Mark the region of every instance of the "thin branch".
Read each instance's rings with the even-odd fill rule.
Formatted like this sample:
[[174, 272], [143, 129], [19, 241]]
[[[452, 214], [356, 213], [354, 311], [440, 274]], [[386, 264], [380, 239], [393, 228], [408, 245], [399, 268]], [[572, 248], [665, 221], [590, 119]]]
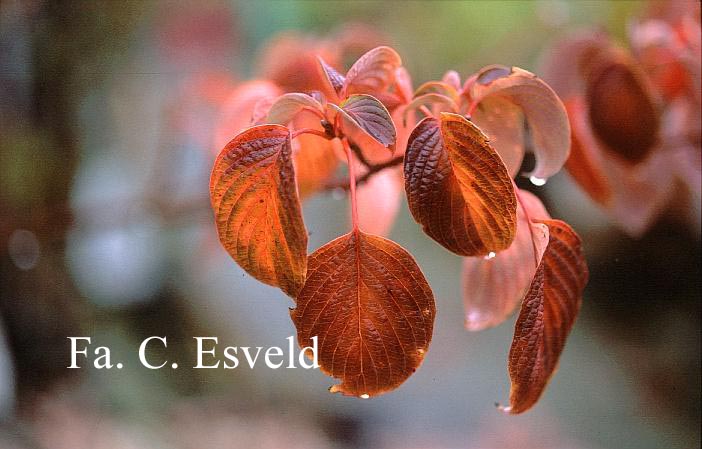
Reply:
[[[376, 164], [367, 165], [368, 171], [356, 179], [356, 186], [360, 185], [368, 181], [375, 174], [385, 169], [399, 165], [403, 162], [404, 156], [397, 156], [385, 162]], [[349, 190], [349, 179], [344, 179], [342, 180], [331, 181], [324, 186], [324, 190], [332, 190], [340, 188], [345, 190]]]

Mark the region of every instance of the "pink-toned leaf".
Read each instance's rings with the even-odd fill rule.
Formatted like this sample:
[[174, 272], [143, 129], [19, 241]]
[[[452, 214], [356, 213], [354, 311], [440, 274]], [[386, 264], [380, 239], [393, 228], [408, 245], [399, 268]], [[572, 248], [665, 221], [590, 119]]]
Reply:
[[403, 119], [406, 123], [406, 115], [419, 109], [423, 106], [428, 107], [431, 112], [438, 114], [439, 112], [446, 111], [455, 113], [459, 110], [457, 103], [449, 97], [438, 93], [427, 93], [416, 97], [406, 106]]
[[322, 116], [324, 112], [322, 105], [310, 95], [299, 93], [288, 93], [279, 97], [271, 106], [267, 115], [266, 122], [272, 124], [286, 125], [292, 121], [294, 117], [302, 111], [306, 109], [313, 111], [317, 111]]
[[517, 229], [515, 239], [508, 249], [486, 257], [470, 257], [464, 259], [462, 280], [465, 315], [465, 327], [471, 331], [478, 331], [501, 324], [513, 311], [523, 298], [535, 274], [538, 265], [548, 242], [548, 227], [540, 223], [532, 223], [531, 220], [538, 219], [542, 220], [551, 218], [537, 197], [527, 191], [518, 191], [519, 200], [517, 208]]
[[549, 86], [535, 75], [525, 70], [515, 67], [509, 68], [492, 66], [480, 72], [476, 81], [471, 86], [471, 97], [476, 101], [481, 101], [492, 96], [499, 96], [520, 107], [530, 127], [536, 158], [536, 165], [533, 171], [526, 175], [546, 179], [559, 171], [569, 156], [570, 146], [570, 128], [566, 111], [562, 102]]
[[345, 95], [350, 95], [356, 93], [372, 93], [382, 91], [394, 83], [396, 69], [402, 65], [401, 59], [397, 52], [391, 48], [386, 46], [380, 46], [371, 50], [359, 58], [348, 71], [346, 77], [344, 85], [344, 91]]
[[447, 84], [452, 87], [458, 92], [461, 90], [461, 84], [460, 75], [455, 70], [450, 70], [446, 72], [442, 78], [442, 82]]
[[430, 81], [421, 85], [414, 93], [414, 98], [419, 97], [423, 95], [430, 94], [439, 94], [443, 96], [447, 97], [453, 100], [454, 102], [458, 100], [459, 93], [454, 87], [449, 84], [443, 82], [437, 81]]
[[403, 181], [401, 167], [387, 169], [375, 174], [366, 182], [357, 187], [357, 201], [359, 225], [362, 230], [370, 234], [388, 236], [396, 217], [400, 206], [403, 190]]
[[218, 115], [219, 117], [215, 125], [214, 140], [213, 150], [217, 152], [238, 133], [243, 129], [252, 125], [253, 114], [256, 106], [261, 100], [265, 99], [276, 98], [281, 94], [280, 88], [271, 82], [255, 80], [243, 83], [238, 86], [229, 96], [224, 103]]
[[578, 314], [582, 299], [582, 293], [588, 280], [588, 268], [582, 251], [580, 237], [565, 223], [558, 220], [545, 220], [541, 222], [548, 226], [549, 235], [548, 244], [522, 305], [515, 327], [515, 332], [509, 355], [509, 373], [511, 381], [510, 405], [503, 410], [513, 414], [519, 414], [531, 408], [538, 401], [555, 370], [568, 336]]
[[472, 120], [489, 138], [491, 144], [501, 157], [507, 168], [511, 177], [517, 175], [521, 166], [524, 156], [525, 131], [523, 114], [519, 108], [507, 100], [499, 97], [488, 97], [480, 103], [473, 113]]

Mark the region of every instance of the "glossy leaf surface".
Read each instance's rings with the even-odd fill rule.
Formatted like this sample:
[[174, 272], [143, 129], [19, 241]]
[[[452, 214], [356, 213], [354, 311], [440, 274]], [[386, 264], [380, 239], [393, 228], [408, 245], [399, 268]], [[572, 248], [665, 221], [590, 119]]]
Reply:
[[405, 188], [411, 213], [427, 234], [447, 249], [459, 255], [476, 256], [500, 251], [510, 246], [516, 231], [516, 199], [511, 179], [501, 159], [477, 127], [460, 115], [443, 113], [440, 121], [429, 117], [420, 122], [410, 136], [404, 164]]
[[307, 235], [303, 221], [296, 186], [289, 129], [279, 125], [260, 125], [245, 130], [228, 143], [216, 159], [210, 181], [210, 196], [220, 241], [228, 252], [243, 269], [262, 282], [279, 287], [287, 294], [294, 297], [305, 282]]

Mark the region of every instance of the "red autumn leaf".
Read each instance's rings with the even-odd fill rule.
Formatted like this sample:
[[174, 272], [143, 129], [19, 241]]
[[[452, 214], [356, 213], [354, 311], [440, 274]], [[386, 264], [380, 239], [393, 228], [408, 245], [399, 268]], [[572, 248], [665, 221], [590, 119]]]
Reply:
[[346, 75], [343, 91], [344, 95], [349, 95], [357, 93], [374, 93], [383, 91], [394, 83], [396, 70], [402, 65], [401, 59], [397, 52], [391, 48], [386, 46], [380, 46], [369, 51], [358, 59], [349, 70]]
[[531, 222], [535, 219], [549, 219], [550, 217], [540, 200], [528, 191], [518, 191], [519, 200], [517, 208], [517, 229], [515, 239], [508, 249], [485, 257], [470, 257], [464, 259], [462, 276], [465, 317], [465, 327], [471, 331], [477, 331], [498, 325], [508, 317], [523, 298], [535, 274], [537, 267], [548, 242], [548, 228], [543, 224]]
[[583, 290], [588, 280], [588, 270], [581, 246], [580, 237], [565, 223], [558, 220], [543, 220], [549, 231], [549, 241], [533, 280], [524, 300], [515, 327], [515, 332], [509, 355], [509, 373], [511, 381], [510, 405], [504, 410], [515, 415], [531, 408], [539, 399], [556, 368], [558, 360], [580, 308]]
[[479, 102], [491, 97], [497, 96], [506, 100], [521, 108], [530, 129], [535, 149], [536, 165], [533, 171], [527, 175], [539, 178], [546, 179], [559, 171], [568, 158], [570, 146], [570, 129], [566, 112], [562, 102], [549, 86], [535, 75], [522, 69], [515, 67], [510, 68], [498, 66], [492, 66], [479, 73], [476, 80], [470, 88], [471, 98]]
[[288, 93], [279, 97], [271, 106], [267, 114], [266, 123], [274, 124], [287, 125], [298, 114], [304, 110], [316, 111], [321, 117], [324, 112], [323, 106], [315, 99], [309, 95], [298, 93]]
[[304, 283], [307, 257], [307, 236], [302, 217], [295, 181], [290, 133], [287, 128], [279, 125], [259, 125], [245, 130], [227, 144], [216, 159], [210, 181], [210, 196], [219, 237], [222, 244], [238, 264], [250, 274], [262, 282], [279, 287], [294, 298]]
[[378, 395], [398, 387], [419, 367], [431, 341], [435, 311], [433, 294], [420, 269], [410, 254], [394, 242], [381, 237], [354, 231], [329, 242], [309, 256], [307, 281], [297, 298], [297, 307], [290, 312], [298, 333], [298, 341], [301, 346], [309, 346], [312, 337], [318, 336], [318, 360], [324, 373], [341, 380], [340, 384], [332, 386], [330, 391], [365, 398]]
[[[591, 166], [587, 169], [583, 164], [571, 171], [571, 167], [575, 162], [567, 164], [569, 171], [582, 188], [609, 213], [630, 236], [639, 237], [666, 208], [675, 192], [674, 172], [675, 158], [665, 151], [655, 151], [644, 161], [636, 165], [623, 161], [608, 151], [604, 151], [600, 143], [588, 125], [586, 107], [581, 99], [575, 98], [569, 101], [569, 113], [572, 124], [573, 138], [578, 144], [577, 150], [583, 150], [575, 156], [581, 156]], [[588, 184], [594, 179], [598, 179], [597, 184]], [[591, 179], [584, 179], [587, 171]]]
[[406, 192], [411, 213], [417, 222], [421, 224], [424, 232], [447, 249], [459, 255], [472, 256], [485, 255], [508, 248], [513, 241], [516, 230], [516, 199], [511, 179], [501, 159], [478, 128], [463, 117], [455, 114], [442, 113], [440, 122], [433, 118], [426, 118], [419, 123], [409, 138], [404, 167]]
[[600, 64], [588, 74], [586, 95], [588, 102], [590, 123], [595, 134], [605, 145], [605, 149], [609, 149], [630, 163], [638, 163], [645, 159], [657, 142], [660, 124], [658, 112], [652, 98], [651, 89], [644, 75], [637, 71], [633, 63], [627, 64], [625, 59], [612, 55], [610, 59]]

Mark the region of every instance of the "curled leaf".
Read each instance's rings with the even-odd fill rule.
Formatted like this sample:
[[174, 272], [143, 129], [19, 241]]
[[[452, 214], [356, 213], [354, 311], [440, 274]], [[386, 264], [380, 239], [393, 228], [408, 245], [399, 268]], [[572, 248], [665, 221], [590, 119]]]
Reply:
[[590, 122], [595, 135], [612, 151], [631, 163], [637, 163], [646, 158], [657, 142], [660, 124], [660, 119], [651, 94], [651, 90], [643, 75], [638, 73], [631, 64], [626, 64], [622, 61], [611, 61], [588, 74], [587, 95]]
[[297, 307], [290, 312], [298, 333], [298, 341], [301, 346], [309, 346], [312, 337], [318, 337], [318, 357], [322, 372], [342, 381], [331, 387], [330, 391], [365, 398], [378, 395], [398, 387], [419, 367], [431, 341], [435, 311], [433, 294], [419, 267], [409, 253], [394, 242], [381, 237], [355, 231], [338, 238], [320, 248], [309, 256], [307, 281], [297, 298]]
[[341, 94], [345, 81], [345, 77], [338, 72], [332, 67], [325, 62], [320, 56], [318, 59], [322, 73], [332, 90], [336, 93], [337, 97]]
[[427, 107], [432, 111], [438, 112], [442, 110], [452, 112], [458, 112], [458, 105], [454, 100], [447, 96], [437, 93], [425, 93], [414, 98], [404, 109], [403, 122], [407, 122], [407, 115], [411, 112], [415, 111], [423, 106]]
[[519, 108], [505, 99], [498, 97], [488, 97], [480, 103], [472, 115], [472, 121], [490, 138], [490, 143], [501, 157], [506, 166], [512, 178], [519, 172], [524, 156], [524, 149], [525, 135], [523, 115]]
[[583, 290], [588, 280], [588, 270], [581, 246], [580, 237], [565, 223], [558, 220], [543, 220], [549, 231], [548, 244], [522, 305], [515, 327], [515, 332], [509, 355], [509, 373], [511, 381], [510, 405], [504, 410], [515, 415], [531, 408], [539, 399], [556, 368], [558, 360], [580, 308]]
[[266, 122], [272, 124], [286, 125], [293, 120], [295, 116], [304, 110], [316, 111], [321, 117], [324, 111], [322, 105], [310, 95], [299, 93], [288, 93], [279, 97], [276, 101], [272, 103], [267, 115]]
[[516, 199], [511, 179], [501, 159], [478, 128], [463, 117], [455, 114], [442, 113], [440, 122], [433, 118], [426, 118], [417, 125], [410, 136], [404, 162], [405, 185], [410, 211], [417, 222], [421, 224], [425, 233], [450, 251], [460, 255], [471, 256], [485, 255], [505, 249], [512, 243], [516, 229]]
[[453, 101], [457, 101], [459, 95], [457, 89], [451, 85], [447, 83], [438, 81], [430, 81], [423, 84], [415, 91], [414, 96], [415, 98], [426, 94], [439, 94], [447, 97], [453, 100]]
[[346, 77], [343, 90], [346, 96], [356, 93], [370, 93], [379, 92], [392, 85], [395, 80], [396, 69], [402, 65], [401, 59], [397, 52], [391, 48], [386, 46], [380, 46], [369, 51], [359, 58], [348, 71]]
[[487, 257], [470, 257], [464, 259], [462, 276], [465, 317], [465, 327], [471, 331], [477, 331], [498, 325], [508, 317], [523, 298], [535, 274], [536, 269], [548, 242], [548, 229], [546, 225], [532, 222], [533, 219], [549, 219], [550, 217], [539, 199], [527, 191], [519, 191], [519, 200], [517, 208], [517, 229], [515, 239], [508, 249]]
[[535, 149], [536, 165], [533, 171], [526, 175], [546, 179], [558, 172], [568, 158], [570, 147], [570, 129], [565, 108], [562, 102], [549, 86], [535, 75], [525, 70], [515, 67], [510, 69], [498, 66], [492, 66], [478, 73], [477, 82], [473, 83], [471, 89], [471, 95], [474, 100], [479, 102], [493, 96], [499, 96], [521, 108], [530, 129]]
[[222, 244], [235, 261], [250, 274], [262, 282], [279, 287], [287, 294], [294, 297], [305, 281], [307, 236], [303, 221], [295, 183], [295, 174], [292, 162], [290, 134], [288, 128], [278, 125], [259, 125], [245, 130], [227, 144], [216, 159], [210, 181], [210, 196], [219, 237]]

